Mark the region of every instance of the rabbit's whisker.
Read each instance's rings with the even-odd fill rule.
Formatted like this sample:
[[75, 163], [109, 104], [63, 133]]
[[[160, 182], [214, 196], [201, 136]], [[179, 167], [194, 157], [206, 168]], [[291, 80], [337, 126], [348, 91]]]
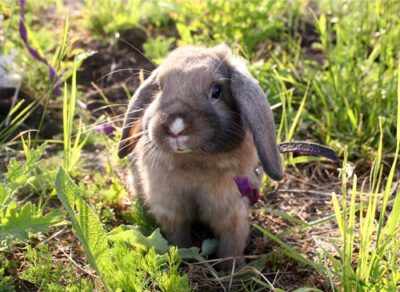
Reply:
[[229, 55], [230, 54], [226, 54], [222, 60], [221, 60], [216, 68], [213, 73], [213, 75], [217, 72], [220, 67], [225, 61], [228, 57]]
[[156, 68], [158, 67], [148, 58], [148, 57], [143, 54], [145, 53], [143, 53], [132, 44], [124, 39], [122, 38], [120, 38], [121, 41], [126, 44], [132, 48], [140, 54], [145, 58]]
[[98, 78], [95, 82], [101, 81], [103, 79], [109, 76], [114, 74], [115, 73], [126, 71], [142, 71], [146, 73], [151, 73], [151, 71], [146, 70], [142, 69], [126, 68], [122, 68], [124, 69], [119, 69], [113, 70], [110, 72]]
[[102, 111], [109, 108], [120, 107], [128, 105], [126, 104], [111, 104], [113, 105], [109, 104], [111, 105], [105, 105], [97, 108], [91, 111], [91, 113], [95, 113], [101, 111]]
[[[119, 143], [122, 143], [130, 140], [133, 139], [143, 136], [146, 136], [142, 134], [145, 132], [143, 131], [141, 131], [136, 133], [132, 135], [131, 135], [128, 137], [119, 141]], [[124, 148], [128, 146], [125, 146], [121, 149], [126, 149]]]
[[131, 74], [125, 81], [126, 82], [130, 81], [131, 79], [137, 76], [140, 76], [140, 73], [133, 73], [135, 74]]

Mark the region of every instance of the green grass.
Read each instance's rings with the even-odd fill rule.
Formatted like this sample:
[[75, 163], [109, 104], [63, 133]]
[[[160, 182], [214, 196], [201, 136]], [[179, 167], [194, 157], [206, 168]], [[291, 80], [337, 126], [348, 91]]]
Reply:
[[[353, 173], [352, 166], [348, 162], [346, 149], [343, 164], [341, 169], [342, 189], [340, 196], [332, 192], [332, 203], [340, 234], [339, 243], [332, 238], [332, 244], [335, 249], [335, 253], [325, 250], [324, 255], [329, 259], [330, 267], [309, 260], [279, 237], [260, 227], [256, 226], [267, 238], [279, 244], [278, 251], [300, 262], [310, 266], [332, 283], [332, 287], [338, 282], [344, 291], [397, 291], [400, 287], [400, 246], [399, 242], [400, 236], [400, 189], [394, 180], [400, 149], [400, 74], [398, 74], [397, 91], [396, 122], [397, 126], [396, 139], [396, 148], [393, 161], [387, 176], [383, 177], [384, 165], [382, 161], [382, 154], [384, 136], [382, 119], [380, 122], [380, 128], [379, 143], [376, 157], [368, 179], [363, 182], [360, 190], [357, 175]], [[271, 211], [276, 215], [294, 223], [299, 224], [299, 220], [284, 213]], [[306, 228], [313, 226], [312, 222], [300, 222]], [[284, 236], [293, 234], [290, 230]], [[347, 188], [350, 180], [351, 189]], [[400, 71], [400, 64], [397, 69]]]
[[[9, 250], [14, 244], [27, 241], [31, 235], [47, 230], [49, 227], [63, 225], [64, 221], [62, 219], [63, 214], [59, 210], [55, 209], [45, 214], [44, 209], [46, 206], [46, 192], [41, 193], [42, 189], [34, 187], [40, 179], [40, 175], [38, 171], [40, 167], [40, 160], [45, 148], [45, 143], [39, 149], [31, 149], [27, 154], [25, 163], [20, 163], [15, 159], [12, 158], [8, 166], [8, 170], [4, 175], [4, 181], [0, 183], [0, 250]], [[31, 196], [34, 194], [39, 195], [38, 204], [32, 204], [31, 201], [20, 203], [20, 198]]]
[[[395, 291], [399, 289], [400, 285], [399, 255], [400, 251], [400, 189], [394, 185], [393, 181], [399, 155], [400, 143], [400, 73], [397, 85], [398, 90], [397, 107], [397, 139], [394, 160], [387, 177], [382, 179], [383, 167], [381, 163], [382, 155], [382, 134], [379, 144], [379, 151], [372, 170], [369, 183], [370, 187], [366, 198], [362, 195], [363, 191], [357, 193], [357, 175], [353, 176], [353, 185], [350, 195], [350, 203], [348, 199], [348, 191], [346, 187], [348, 178], [345, 170], [346, 164], [342, 173], [343, 189], [341, 196], [341, 201], [339, 201], [336, 194], [332, 194], [332, 200], [343, 244], [339, 251], [340, 261], [330, 256], [333, 266], [333, 271], [338, 277], [345, 291], [380, 291], [384, 290]], [[356, 245], [359, 250], [357, 254], [353, 251]], [[358, 231], [356, 228], [358, 222]]]
[[63, 129], [64, 160], [63, 166], [69, 171], [75, 170], [80, 158], [80, 154], [82, 149], [85, 144], [86, 140], [85, 138], [81, 139], [82, 127], [82, 120], [79, 120], [77, 130], [77, 134], [73, 136], [72, 135], [73, 128], [74, 124], [74, 118], [76, 105], [77, 95], [76, 77], [78, 66], [75, 60], [73, 69], [71, 86], [69, 91], [66, 82], [64, 87], [63, 108]]
[[[86, 255], [91, 266], [100, 277], [107, 290], [140, 291], [153, 287], [165, 291], [188, 291], [190, 287], [186, 276], [180, 276], [179, 271], [180, 258], [176, 247], [169, 248], [167, 243], [160, 233], [154, 233], [146, 239], [140, 232], [132, 230], [123, 231], [120, 227], [113, 230], [107, 235], [96, 215], [84, 201], [77, 186], [72, 181], [64, 169], [60, 168], [55, 183], [58, 196], [66, 209], [71, 219], [73, 231], [82, 244]], [[114, 242], [113, 247], [109, 246], [108, 239]], [[142, 253], [143, 248], [148, 254]], [[137, 249], [131, 249], [133, 245]]]
[[[363, 156], [377, 148], [379, 141], [379, 116], [385, 117], [386, 121], [384, 127], [384, 150], [393, 151], [396, 144], [396, 138], [394, 134], [396, 130], [396, 92], [397, 68], [400, 45], [400, 40], [396, 37], [400, 31], [400, 21], [394, 12], [400, 10], [400, 2], [388, 0], [380, 1], [361, 1], [355, 0], [346, 5], [341, 1], [321, 3], [321, 14], [316, 17], [316, 25], [321, 39], [320, 48], [326, 57], [321, 69], [327, 70], [322, 74], [315, 74], [315, 70], [307, 69], [306, 75], [312, 82], [315, 93], [310, 102], [309, 114], [311, 119], [318, 121], [315, 128], [320, 127], [319, 134], [322, 140], [328, 144], [347, 145], [350, 153], [359, 156]], [[321, 109], [324, 114], [321, 118]]]
[[56, 263], [53, 258], [48, 246], [46, 244], [42, 244], [35, 247], [28, 246], [26, 251], [27, 263], [26, 269], [20, 274], [20, 278], [36, 285], [40, 290], [47, 291], [70, 291], [68, 292], [77, 291], [93, 291], [94, 287], [94, 283], [89, 279], [81, 278], [77, 280], [77, 274], [71, 263], [66, 265], [61, 263]]
[[[258, 226], [253, 227], [263, 233], [266, 244], [274, 246], [275, 252], [249, 264], [241, 274], [232, 276], [219, 273], [209, 266], [210, 261], [203, 264], [214, 281], [246, 291], [281, 290], [261, 272], [270, 265], [282, 267], [287, 257], [318, 272], [332, 291], [395, 291], [400, 289], [400, 196], [398, 184], [398, 162], [400, 134], [400, 37], [400, 2], [393, 0], [331, 0], [312, 1], [304, 0], [204, 1], [172, 0], [84, 1], [79, 14], [69, 13], [61, 1], [41, 0], [27, 3], [26, 20], [31, 44], [50, 62], [60, 77], [62, 96], [56, 97], [45, 65], [32, 59], [18, 34], [19, 4], [10, 0], [0, 4], [0, 55], [12, 56], [13, 66], [1, 64], [3, 72], [19, 74], [24, 92], [28, 92], [34, 101], [29, 107], [25, 101], [18, 101], [7, 115], [8, 119], [0, 122], [0, 156], [9, 162], [0, 172], [0, 291], [13, 291], [23, 280], [44, 291], [87, 291], [96, 290], [153, 291], [186, 291], [196, 288], [185, 273], [186, 261], [205, 261], [215, 246], [215, 241], [204, 241], [201, 248], [179, 249], [169, 247], [139, 199], [131, 203], [122, 201], [127, 194], [119, 168], [127, 169], [126, 161], [118, 161], [116, 155], [118, 135], [110, 136], [93, 133], [93, 128], [102, 121], [117, 126], [122, 117], [105, 115], [96, 120], [89, 111], [76, 105], [93, 102], [84, 99], [78, 78], [81, 64], [92, 52], [79, 48], [76, 41], [79, 33], [113, 47], [122, 33], [137, 28], [145, 32], [144, 54], [156, 64], [160, 64], [172, 47], [190, 44], [209, 46], [225, 42], [246, 59], [250, 69], [268, 96], [275, 114], [279, 140], [309, 140], [326, 144], [338, 151], [342, 160], [340, 174], [342, 185], [341, 191], [331, 196], [332, 212], [308, 223], [289, 213], [269, 208], [264, 211], [291, 223], [291, 227], [277, 234]], [[60, 230], [61, 224], [68, 232], [73, 231], [84, 249], [84, 257], [99, 278], [98, 282], [84, 276], [74, 263], [61, 266], [54, 255], [52, 241], [45, 241]], [[47, 141], [40, 140], [35, 133], [23, 133], [17, 138], [10, 140], [38, 107], [43, 108], [45, 116], [54, 106], [62, 109], [63, 135]], [[328, 241], [329, 248], [320, 247], [319, 260], [312, 259], [290, 244], [287, 238], [317, 229], [326, 222], [336, 223], [339, 236]], [[325, 164], [324, 160], [289, 156], [283, 158], [285, 167], [314, 163]], [[88, 165], [87, 152], [105, 159], [104, 170]], [[22, 250], [24, 255], [16, 259], [13, 255]]]
[[94, 33], [94, 35], [100, 38], [108, 35], [109, 36], [120, 31], [134, 27], [138, 24], [140, 17], [140, 8], [141, 0], [129, 0], [125, 2], [121, 1], [106, 0], [100, 2], [92, 0], [85, 0], [84, 5], [85, 3], [82, 13], [84, 15], [83, 22], [86, 27]]
[[119, 1], [107, 0], [101, 1], [89, 0], [85, 0], [82, 12], [82, 21], [84, 26], [89, 30], [90, 30], [95, 38], [104, 39], [105, 38], [109, 41], [115, 38], [119, 38], [119, 33], [136, 27], [139, 27], [146, 30], [146, 28], [140, 25], [143, 23], [148, 27], [166, 25], [170, 22], [169, 11], [174, 8], [173, 1], [136, 0]]

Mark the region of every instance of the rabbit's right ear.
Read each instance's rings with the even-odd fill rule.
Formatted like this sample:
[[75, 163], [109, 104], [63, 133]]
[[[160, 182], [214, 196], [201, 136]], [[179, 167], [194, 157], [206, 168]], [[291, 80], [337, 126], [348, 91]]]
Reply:
[[154, 97], [156, 92], [160, 89], [157, 80], [158, 71], [156, 68], [152, 73], [139, 87], [132, 98], [129, 104], [128, 109], [125, 115], [122, 132], [121, 139], [119, 145], [118, 154], [119, 158], [123, 158], [129, 154], [134, 148], [141, 135], [139, 134], [142, 130], [141, 122], [144, 112], [147, 107], [152, 101]]
[[276, 140], [273, 114], [265, 95], [255, 79], [251, 76], [249, 72], [238, 70], [233, 70], [231, 78], [231, 89], [241, 116], [246, 126], [248, 126], [253, 135], [253, 140], [263, 167], [267, 174], [273, 179], [280, 181], [283, 177], [283, 171], [279, 151]]

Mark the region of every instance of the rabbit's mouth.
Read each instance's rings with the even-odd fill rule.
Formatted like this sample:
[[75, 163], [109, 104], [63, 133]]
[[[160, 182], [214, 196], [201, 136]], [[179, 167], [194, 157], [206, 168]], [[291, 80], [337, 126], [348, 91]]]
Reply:
[[169, 136], [167, 139], [169, 145], [173, 151], [174, 152], [178, 154], [181, 154], [191, 152], [191, 149], [188, 148], [186, 143], [188, 140], [188, 136]]
[[164, 128], [167, 139], [169, 145], [175, 153], [179, 153], [179, 154], [183, 153], [190, 152], [189, 148], [187, 147], [187, 143], [189, 139], [187, 132], [188, 125], [182, 117], [178, 116], [173, 118], [172, 118], [169, 124], [164, 124]]

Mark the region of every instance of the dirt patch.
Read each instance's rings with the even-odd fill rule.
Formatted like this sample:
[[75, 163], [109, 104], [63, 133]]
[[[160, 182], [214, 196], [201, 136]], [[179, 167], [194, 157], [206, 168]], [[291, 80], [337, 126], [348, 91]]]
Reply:
[[[305, 257], [315, 262], [319, 262], [319, 257], [321, 250], [321, 244], [327, 240], [327, 236], [337, 236], [337, 227], [332, 219], [313, 228], [302, 229], [300, 225], [279, 215], [280, 212], [290, 215], [300, 222], [310, 222], [321, 219], [333, 214], [330, 192], [340, 192], [340, 182], [335, 165], [315, 163], [303, 166], [296, 169], [290, 168], [286, 170], [285, 178], [281, 184], [274, 184], [274, 190], [266, 192], [260, 201], [253, 208], [250, 215], [252, 224], [256, 224], [275, 235], [288, 233], [280, 239], [289, 244]], [[265, 239], [261, 232], [253, 227], [248, 247], [245, 251], [249, 254], [261, 254], [271, 252], [276, 261], [271, 265], [267, 265], [263, 272], [274, 286], [288, 290], [301, 287], [314, 287], [324, 290], [329, 289], [329, 285], [324, 278], [311, 268], [280, 254], [275, 248], [280, 246], [273, 241]]]
[[39, 102], [33, 98], [33, 94], [30, 94], [27, 90], [23, 89], [19, 91], [14, 100], [15, 88], [0, 88], [0, 122], [5, 121], [11, 110], [19, 103], [23, 101], [23, 105], [16, 110], [13, 115], [5, 125], [0, 126], [0, 130], [6, 129], [13, 125], [13, 119], [18, 116], [23, 116], [27, 113], [24, 113], [28, 107], [32, 107], [29, 111], [30, 113], [22, 123], [18, 125], [8, 139], [9, 140], [15, 137], [20, 133], [24, 131], [40, 129], [39, 131], [33, 134], [45, 139], [49, 139], [62, 132], [62, 121], [61, 110], [57, 108], [46, 108], [46, 105]]
[[148, 58], [141, 53], [145, 35], [142, 31], [137, 29], [128, 31], [122, 33], [119, 41], [113, 46], [106, 45], [99, 41], [92, 41], [80, 45], [88, 50], [93, 50], [97, 52], [84, 61], [77, 77], [79, 88], [84, 94], [83, 99], [87, 104], [89, 111], [96, 116], [106, 112], [116, 115], [121, 114], [125, 111], [128, 101], [140, 84], [141, 80], [147, 78], [155, 67]]
[[[141, 80], [146, 78], [155, 67], [141, 52], [143, 43], [146, 38], [145, 32], [139, 29], [133, 29], [121, 33], [120, 39], [112, 46], [97, 40], [83, 41], [78, 42], [75, 46], [89, 51], [97, 52], [84, 61], [78, 73], [77, 80], [79, 90], [84, 94], [79, 100], [79, 107], [87, 109], [90, 115], [97, 117], [104, 113], [108, 113], [114, 116], [123, 114], [130, 98], [140, 84]], [[39, 138], [50, 139], [62, 133], [62, 106], [58, 100], [50, 100], [49, 104], [37, 103], [29, 117], [14, 131], [13, 137], [26, 130], [39, 130]], [[18, 110], [15, 116], [30, 104], [35, 101], [34, 94], [24, 89], [19, 92], [16, 101], [12, 100], [15, 90], [14, 88], [0, 88], [0, 121], [4, 121], [13, 104], [25, 99], [26, 105]]]

